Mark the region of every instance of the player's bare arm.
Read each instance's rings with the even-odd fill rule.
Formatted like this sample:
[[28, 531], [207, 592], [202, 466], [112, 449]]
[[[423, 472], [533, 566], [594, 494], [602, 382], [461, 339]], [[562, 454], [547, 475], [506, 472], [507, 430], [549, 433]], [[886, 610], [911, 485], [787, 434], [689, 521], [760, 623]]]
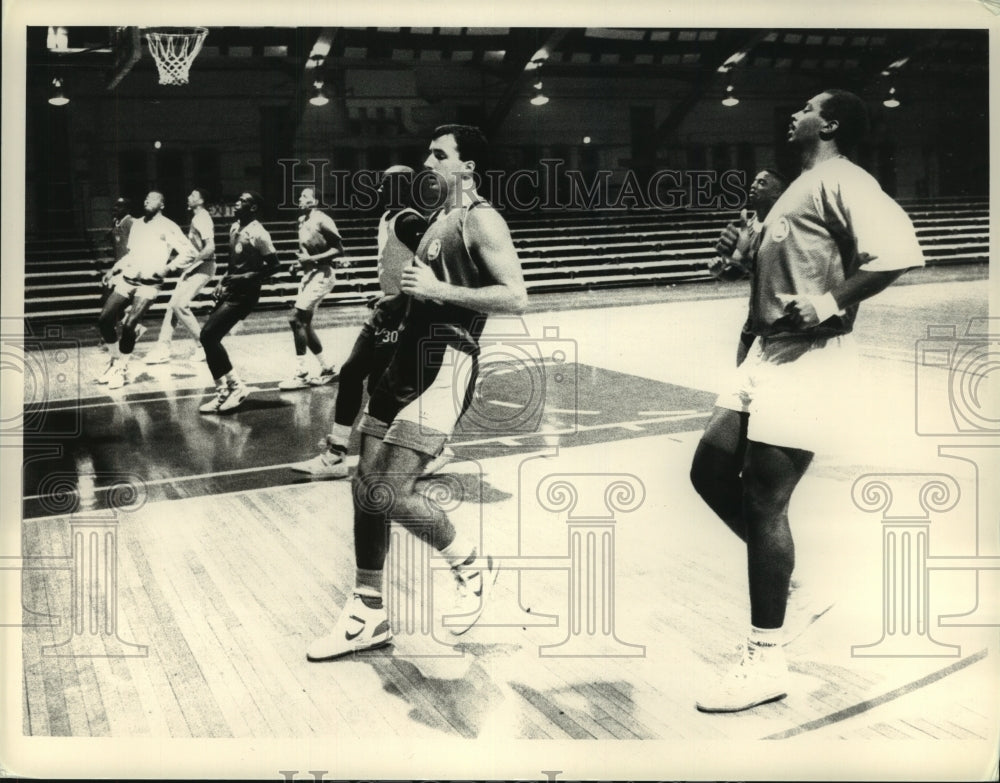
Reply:
[[165, 273], [177, 270], [185, 270], [193, 266], [198, 260], [198, 252], [190, 240], [178, 229], [166, 232], [164, 239], [177, 254], [175, 258], [166, 265]]
[[300, 251], [298, 258], [301, 263], [310, 264], [314, 264], [326, 261], [331, 261], [343, 255], [343, 249], [342, 244], [338, 239], [334, 245], [328, 249], [320, 253], [314, 254], [309, 254], [304, 251]]
[[403, 292], [421, 298], [453, 304], [487, 314], [522, 314], [527, 307], [527, 293], [519, 260], [506, 223], [494, 210], [486, 208], [469, 212], [465, 227], [465, 234], [469, 251], [497, 282], [495, 284], [473, 289], [454, 285], [438, 280], [431, 269], [415, 258], [414, 266], [404, 270], [401, 285]]
[[860, 270], [824, 295], [799, 295], [779, 294], [794, 328], [807, 328], [817, 325], [842, 310], [878, 294], [898, 279], [907, 269], [882, 271], [868, 271]]
[[210, 234], [210, 235], [204, 238], [204, 246], [198, 254], [196, 261], [199, 263], [209, 259], [214, 255], [216, 249], [214, 236]]
[[128, 255], [124, 256], [109, 269], [105, 273], [102, 278], [102, 285], [107, 286], [111, 285], [112, 278], [122, 273], [123, 262]]

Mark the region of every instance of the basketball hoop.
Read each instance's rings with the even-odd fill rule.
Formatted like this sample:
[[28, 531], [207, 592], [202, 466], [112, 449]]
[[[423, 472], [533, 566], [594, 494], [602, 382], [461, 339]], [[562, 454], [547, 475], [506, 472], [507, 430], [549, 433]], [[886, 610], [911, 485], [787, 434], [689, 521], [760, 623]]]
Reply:
[[187, 85], [190, 66], [201, 49], [208, 32], [207, 28], [199, 27], [155, 28], [146, 31], [147, 41], [151, 53], [156, 63], [159, 74], [159, 83], [163, 85]]

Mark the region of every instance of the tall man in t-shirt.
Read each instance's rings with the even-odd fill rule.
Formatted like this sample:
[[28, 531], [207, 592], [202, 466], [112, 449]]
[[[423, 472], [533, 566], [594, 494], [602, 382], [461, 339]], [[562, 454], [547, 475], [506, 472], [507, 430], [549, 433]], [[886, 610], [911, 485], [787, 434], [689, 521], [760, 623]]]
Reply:
[[[859, 97], [842, 90], [827, 90], [810, 99], [791, 119], [787, 137], [800, 149], [803, 173], [788, 186], [767, 215], [753, 263], [749, 329], [756, 337], [728, 392], [721, 395], [716, 405], [747, 413], [746, 451], [742, 475], [733, 475], [729, 486], [718, 486], [710, 503], [747, 545], [751, 627], [741, 662], [695, 702], [705, 712], [735, 712], [784, 697], [788, 691], [783, 627], [794, 560], [794, 546], [788, 518], [789, 500], [815, 453], [851, 413], [842, 409], [846, 386], [855, 381], [851, 333], [860, 302], [882, 291], [907, 269], [924, 265], [911, 220], [867, 172], [845, 158], [867, 132], [867, 110]], [[736, 248], [740, 232], [733, 227], [719, 248], [727, 254]], [[715, 420], [726, 426], [738, 426], [739, 417]], [[731, 440], [735, 433], [714, 433]]]

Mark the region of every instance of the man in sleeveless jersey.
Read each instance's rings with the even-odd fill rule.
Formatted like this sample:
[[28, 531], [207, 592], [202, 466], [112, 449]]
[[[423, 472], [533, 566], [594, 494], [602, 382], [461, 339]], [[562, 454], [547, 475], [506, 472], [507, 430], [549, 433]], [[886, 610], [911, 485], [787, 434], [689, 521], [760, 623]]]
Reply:
[[[151, 191], [144, 200], [144, 216], [133, 223], [129, 232], [128, 250], [105, 275], [106, 282], [118, 277], [98, 319], [98, 326], [103, 340], [108, 344], [111, 356], [107, 369], [98, 381], [109, 385], [110, 389], [120, 388], [128, 382], [128, 365], [137, 337], [137, 329], [143, 316], [159, 294], [165, 276], [175, 270], [186, 270], [195, 262], [196, 250], [177, 225], [161, 213], [165, 204], [163, 195], [157, 191]], [[121, 335], [117, 335], [117, 324], [126, 308], [130, 308], [122, 321]], [[174, 261], [169, 260], [175, 251], [177, 255]]]
[[205, 206], [208, 196], [207, 190], [202, 187], [195, 187], [186, 200], [192, 217], [187, 236], [198, 252], [195, 263], [181, 275], [169, 300], [159, 333], [157, 343], [144, 360], [149, 364], [162, 364], [170, 361], [175, 318], [180, 321], [195, 340], [194, 359], [201, 352], [199, 340], [201, 327], [191, 308], [191, 303], [199, 291], [211, 280], [216, 271], [214, 224], [211, 216]]
[[295, 470], [326, 478], [342, 478], [348, 475], [346, 456], [352, 430], [361, 408], [365, 381], [370, 395], [396, 350], [400, 325], [408, 299], [401, 291], [402, 271], [411, 264], [419, 243], [427, 227], [427, 219], [412, 207], [413, 168], [396, 164], [383, 173], [377, 192], [383, 212], [379, 222], [377, 238], [378, 278], [382, 295], [374, 305], [372, 314], [362, 327], [349, 356], [341, 368], [332, 430], [326, 437], [323, 452], [313, 459], [291, 466]]
[[[519, 261], [506, 224], [497, 211], [476, 194], [473, 178], [477, 166], [484, 167], [488, 146], [480, 130], [467, 125], [444, 125], [434, 131], [425, 165], [443, 204], [431, 220], [412, 264], [403, 271], [400, 288], [411, 299], [399, 333], [398, 348], [372, 395], [360, 425], [361, 449], [353, 490], [356, 573], [354, 591], [331, 632], [308, 646], [307, 659], [317, 661], [332, 659], [354, 651], [382, 646], [392, 639], [388, 618], [382, 599], [384, 566], [388, 545], [388, 522], [393, 519], [416, 534], [430, 533], [429, 542], [451, 564], [456, 590], [453, 633], [463, 633], [479, 618], [500, 565], [467, 536], [459, 534], [443, 511], [430, 509], [414, 483], [450, 435], [474, 388], [478, 342], [488, 313], [523, 313], [528, 299]], [[383, 497], [388, 502], [374, 507], [371, 499]]]
[[[336, 281], [335, 265], [344, 261], [344, 249], [342, 240], [334, 219], [319, 209], [319, 203], [314, 188], [308, 187], [302, 190], [299, 200], [298, 241], [297, 263], [302, 272], [299, 290], [289, 322], [292, 330], [297, 362], [296, 372], [289, 378], [279, 383], [279, 389], [288, 391], [322, 385], [336, 379], [337, 375], [334, 365], [324, 354], [322, 344], [312, 325], [315, 312], [327, 294], [332, 291]], [[315, 356], [320, 366], [319, 373], [310, 374], [307, 359], [307, 350]]]
[[279, 262], [269, 233], [258, 218], [263, 203], [260, 195], [246, 190], [235, 202], [235, 222], [231, 225], [229, 235], [229, 256], [227, 272], [212, 294], [217, 303], [200, 332], [200, 340], [205, 351], [207, 364], [217, 388], [215, 396], [198, 409], [203, 414], [227, 413], [240, 407], [250, 394], [249, 390], [234, 368], [222, 340], [236, 324], [248, 316], [258, 302], [263, 283], [279, 269]]
[[[910, 218], [865, 171], [845, 158], [867, 132], [867, 113], [861, 98], [842, 90], [827, 90], [810, 99], [791, 119], [788, 134], [801, 153], [802, 174], [789, 185], [767, 214], [753, 262], [749, 328], [756, 338], [729, 389], [715, 404], [747, 415], [746, 451], [741, 475], [729, 474], [729, 483], [713, 485], [709, 505], [747, 544], [751, 628], [741, 662], [695, 702], [699, 711], [735, 712], [784, 697], [788, 693], [784, 622], [794, 561], [794, 546], [788, 519], [789, 500], [815, 453], [851, 413], [842, 406], [855, 371], [851, 334], [859, 303], [883, 290], [907, 269], [924, 265]], [[737, 439], [740, 416], [713, 419], [701, 445], [723, 449]], [[738, 246], [739, 230], [726, 229], [720, 249], [729, 254]]]

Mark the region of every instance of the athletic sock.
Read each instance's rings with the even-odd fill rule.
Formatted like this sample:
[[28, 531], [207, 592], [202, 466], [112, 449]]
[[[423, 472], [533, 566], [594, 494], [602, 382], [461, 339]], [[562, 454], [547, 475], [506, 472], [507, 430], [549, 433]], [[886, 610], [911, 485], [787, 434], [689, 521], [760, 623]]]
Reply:
[[352, 430], [350, 426], [335, 424], [327, 438], [328, 447], [331, 452], [342, 454], [346, 453]]
[[122, 354], [118, 342], [108, 344], [109, 350], [111, 357], [117, 360], [122, 358]]
[[381, 609], [383, 605], [382, 596], [383, 570], [363, 569], [359, 567], [356, 570], [356, 586], [362, 601], [368, 608]]
[[307, 356], [304, 354], [297, 357], [297, 362], [298, 372], [301, 374], [306, 374], [308, 370]]
[[314, 354], [322, 369], [330, 369], [332, 366], [325, 357], [323, 352], [321, 351], [318, 353]]
[[225, 374], [222, 381], [232, 388], [240, 384], [241, 380], [235, 370], [231, 370], [230, 372]]
[[783, 637], [782, 632], [782, 628], [766, 629], [751, 626], [751, 630], [749, 640], [750, 644], [759, 648], [771, 648], [780, 647]]

